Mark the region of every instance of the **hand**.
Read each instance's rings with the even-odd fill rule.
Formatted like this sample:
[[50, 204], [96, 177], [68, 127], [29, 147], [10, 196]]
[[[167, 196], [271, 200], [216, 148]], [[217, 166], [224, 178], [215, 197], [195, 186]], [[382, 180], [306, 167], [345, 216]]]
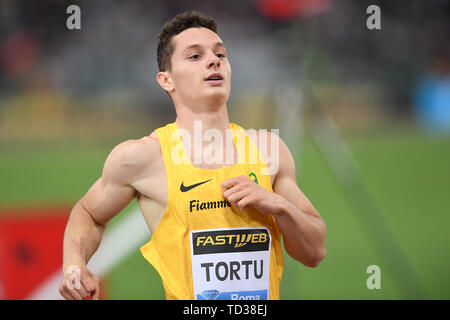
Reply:
[[85, 265], [70, 265], [64, 269], [64, 278], [61, 283], [59, 289], [60, 294], [67, 300], [80, 300], [87, 299], [91, 296], [93, 300], [98, 300], [99, 296], [99, 279], [95, 275], [91, 273]]
[[241, 210], [245, 210], [250, 207], [252, 207], [264, 214], [276, 215], [280, 213], [281, 208], [284, 199], [276, 193], [271, 192], [257, 184], [246, 176], [242, 175], [242, 176], [235, 177], [222, 181], [223, 197], [233, 205], [237, 207]]

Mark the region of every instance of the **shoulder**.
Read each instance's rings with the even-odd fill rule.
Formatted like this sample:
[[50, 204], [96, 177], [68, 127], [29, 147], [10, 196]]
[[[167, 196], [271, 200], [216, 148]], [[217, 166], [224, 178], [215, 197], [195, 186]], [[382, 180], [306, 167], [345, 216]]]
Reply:
[[152, 134], [138, 139], [133, 139], [127, 140], [115, 146], [106, 159], [103, 171], [103, 175], [110, 178], [117, 179], [123, 182], [125, 181], [131, 183], [133, 178], [140, 174], [144, 170], [161, 159], [162, 156], [159, 141], [154, 131]]

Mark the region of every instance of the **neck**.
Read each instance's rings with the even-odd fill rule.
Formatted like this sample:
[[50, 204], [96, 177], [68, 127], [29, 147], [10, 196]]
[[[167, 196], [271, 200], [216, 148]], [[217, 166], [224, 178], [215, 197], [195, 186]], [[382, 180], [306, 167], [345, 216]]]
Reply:
[[220, 130], [224, 134], [227, 129], [229, 129], [229, 121], [226, 104], [224, 104], [217, 108], [207, 110], [199, 108], [197, 109], [185, 107], [177, 108], [177, 114], [176, 123], [178, 128], [182, 128], [188, 130], [192, 134], [194, 131], [194, 121], [201, 121], [202, 132], [212, 128]]
[[[185, 148], [194, 165], [205, 169], [205, 162], [208, 168], [217, 168], [229, 165], [234, 163], [238, 157], [237, 152], [234, 147], [232, 136], [226, 133], [230, 128], [228, 115], [226, 105], [225, 104], [213, 110], [202, 110], [187, 108], [177, 108], [177, 113], [176, 124], [178, 128], [187, 130], [192, 138], [185, 141], [184, 136], [182, 138]], [[203, 134], [209, 129], [215, 129], [221, 132], [218, 138], [214, 138], [212, 141], [204, 138], [209, 135]], [[231, 162], [227, 162], [231, 158]]]

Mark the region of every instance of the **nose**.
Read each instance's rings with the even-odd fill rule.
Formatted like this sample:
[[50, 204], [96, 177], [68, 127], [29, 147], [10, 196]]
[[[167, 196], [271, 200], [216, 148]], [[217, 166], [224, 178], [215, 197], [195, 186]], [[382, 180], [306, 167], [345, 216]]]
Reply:
[[219, 67], [220, 65], [220, 58], [215, 55], [217, 54], [211, 53], [208, 60], [208, 68], [214, 67]]

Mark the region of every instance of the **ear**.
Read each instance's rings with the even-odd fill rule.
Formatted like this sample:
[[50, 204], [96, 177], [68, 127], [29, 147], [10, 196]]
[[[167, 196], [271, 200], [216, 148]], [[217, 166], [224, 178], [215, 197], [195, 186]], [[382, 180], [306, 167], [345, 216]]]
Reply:
[[169, 93], [174, 91], [174, 88], [171, 76], [170, 75], [168, 72], [159, 72], [156, 77], [156, 79], [159, 84], [163, 89]]

